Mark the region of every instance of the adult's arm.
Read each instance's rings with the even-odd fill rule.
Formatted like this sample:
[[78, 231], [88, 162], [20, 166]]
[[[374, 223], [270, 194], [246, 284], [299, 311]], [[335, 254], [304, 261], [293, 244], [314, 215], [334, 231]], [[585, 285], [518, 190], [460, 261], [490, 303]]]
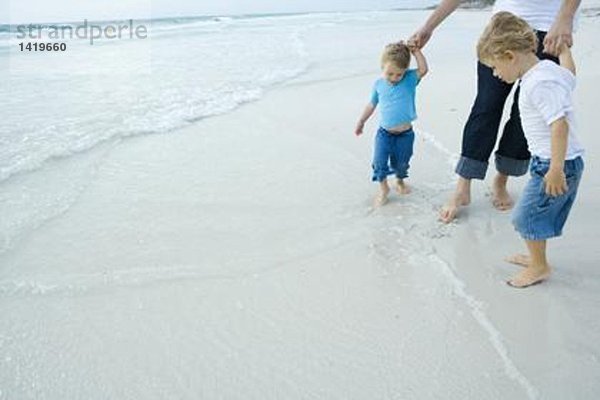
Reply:
[[561, 6], [553, 24], [547, 34], [544, 40], [544, 52], [550, 54], [557, 56], [559, 53], [563, 44], [565, 44], [569, 47], [571, 47], [573, 43], [573, 21], [581, 0], [563, 0]]
[[423, 26], [414, 33], [409, 40], [409, 44], [415, 46], [420, 49], [424, 47], [432, 36], [434, 30], [453, 12], [454, 12], [461, 2], [461, 0], [443, 0], [430, 15], [427, 19]]

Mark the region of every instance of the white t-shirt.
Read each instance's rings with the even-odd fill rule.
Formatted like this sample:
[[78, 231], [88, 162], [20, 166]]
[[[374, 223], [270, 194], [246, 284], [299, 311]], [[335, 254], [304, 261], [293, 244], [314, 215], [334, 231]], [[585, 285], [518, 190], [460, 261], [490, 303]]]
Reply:
[[522, 18], [534, 29], [539, 31], [548, 32], [555, 19], [562, 4], [562, 0], [496, 0], [493, 11], [494, 14], [501, 11], [507, 11]]
[[567, 151], [565, 159], [569, 160], [583, 155], [584, 150], [577, 137], [577, 132], [573, 110], [572, 93], [575, 87], [575, 76], [567, 69], [547, 60], [539, 62], [523, 75], [520, 85], [519, 104], [521, 121], [531, 154], [544, 159], [551, 159], [551, 124], [560, 118], [565, 117], [569, 126]]

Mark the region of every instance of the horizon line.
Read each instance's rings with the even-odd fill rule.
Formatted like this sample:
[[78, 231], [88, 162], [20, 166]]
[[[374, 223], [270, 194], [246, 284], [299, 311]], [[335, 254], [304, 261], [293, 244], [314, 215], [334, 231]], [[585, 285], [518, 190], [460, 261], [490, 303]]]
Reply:
[[139, 21], [153, 21], [182, 18], [180, 19], [215, 18], [224, 17], [228, 18], [243, 17], [277, 16], [296, 15], [308, 14], [331, 13], [375, 12], [382, 11], [408, 11], [427, 10], [432, 6], [422, 6], [420, 7], [397, 7], [374, 9], [331, 10], [314, 10], [304, 11], [270, 12], [242, 13], [226, 13], [216, 14], [194, 15], [166, 15], [154, 17], [155, 16], [147, 17], [129, 17], [105, 19], [97, 19], [83, 18], [79, 20], [66, 21], [42, 21], [8, 22], [0, 21], [0, 25], [4, 26], [33, 25], [70, 24], [77, 23], [85, 21], [99, 23], [105, 22], [126, 21], [130, 20]]

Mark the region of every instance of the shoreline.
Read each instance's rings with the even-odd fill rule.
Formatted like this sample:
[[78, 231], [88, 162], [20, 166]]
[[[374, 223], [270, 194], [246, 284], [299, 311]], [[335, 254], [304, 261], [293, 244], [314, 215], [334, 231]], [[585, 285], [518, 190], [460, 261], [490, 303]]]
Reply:
[[[595, 67], [600, 56], [593, 45], [600, 31], [596, 23], [581, 24], [576, 50], [580, 56], [577, 97], [581, 135], [588, 152], [584, 184], [563, 238], [549, 245], [556, 272], [548, 282], [520, 292], [503, 283], [515, 270], [501, 259], [522, 246], [510, 225], [509, 214], [493, 210], [487, 195], [489, 179], [473, 187], [473, 204], [450, 226], [437, 222], [437, 209], [446, 199], [455, 181], [451, 167], [460, 141], [460, 130], [474, 91], [473, 73], [455, 74], [474, 67], [470, 53], [456, 51], [457, 42], [469, 49], [487, 14], [455, 14], [427, 55], [434, 68], [419, 88], [416, 149], [410, 179], [414, 192], [406, 198], [393, 197], [388, 205], [374, 212], [368, 208], [376, 189], [369, 179], [372, 136], [376, 123], [371, 120], [364, 138], [352, 137], [352, 128], [374, 77], [367, 72], [379, 49], [366, 42], [357, 44], [367, 60], [349, 57], [318, 68], [227, 114], [205, 119], [171, 134], [141, 136], [120, 143], [89, 164], [92, 175], [70, 208], [26, 237], [9, 253], [0, 254], [2, 273], [0, 280], [0, 349], [2, 394], [9, 397], [86, 398], [118, 397], [125, 391], [144, 398], [186, 397], [271, 399], [284, 398], [418, 398], [422, 399], [591, 398], [600, 388], [595, 377], [600, 369], [599, 325], [595, 319], [600, 277], [595, 264], [600, 255], [591, 243], [599, 213], [600, 182], [595, 171], [593, 98], [600, 79]], [[349, 58], [355, 75], [329, 80]], [[515, 198], [526, 179], [517, 179], [509, 187]], [[387, 34], [374, 35], [373, 43], [387, 40]], [[36, 183], [21, 181], [24, 189]]]

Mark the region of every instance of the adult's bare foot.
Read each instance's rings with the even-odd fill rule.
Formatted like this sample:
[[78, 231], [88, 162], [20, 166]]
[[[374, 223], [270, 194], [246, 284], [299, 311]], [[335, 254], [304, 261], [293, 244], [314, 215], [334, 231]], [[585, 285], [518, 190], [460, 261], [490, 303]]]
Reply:
[[524, 267], [528, 267], [531, 263], [531, 259], [529, 255], [523, 254], [515, 254], [513, 255], [505, 258], [505, 261], [512, 264]]
[[506, 282], [510, 286], [517, 288], [524, 288], [540, 283], [545, 280], [550, 276], [551, 270], [548, 266], [541, 267], [537, 267], [529, 266], [521, 271], [510, 280]]
[[505, 211], [511, 209], [514, 204], [513, 200], [508, 192], [506, 188], [508, 179], [508, 176], [498, 173], [494, 178], [492, 186], [492, 203], [495, 208], [501, 211]]
[[447, 204], [444, 205], [440, 211], [439, 218], [443, 223], [449, 223], [457, 217], [460, 206], [467, 206], [470, 202], [470, 192], [456, 192], [450, 199]]
[[470, 188], [471, 180], [459, 176], [456, 189], [454, 193], [448, 202], [444, 205], [440, 211], [439, 216], [440, 220], [445, 223], [449, 223], [457, 217], [460, 206], [467, 206], [470, 202]]

